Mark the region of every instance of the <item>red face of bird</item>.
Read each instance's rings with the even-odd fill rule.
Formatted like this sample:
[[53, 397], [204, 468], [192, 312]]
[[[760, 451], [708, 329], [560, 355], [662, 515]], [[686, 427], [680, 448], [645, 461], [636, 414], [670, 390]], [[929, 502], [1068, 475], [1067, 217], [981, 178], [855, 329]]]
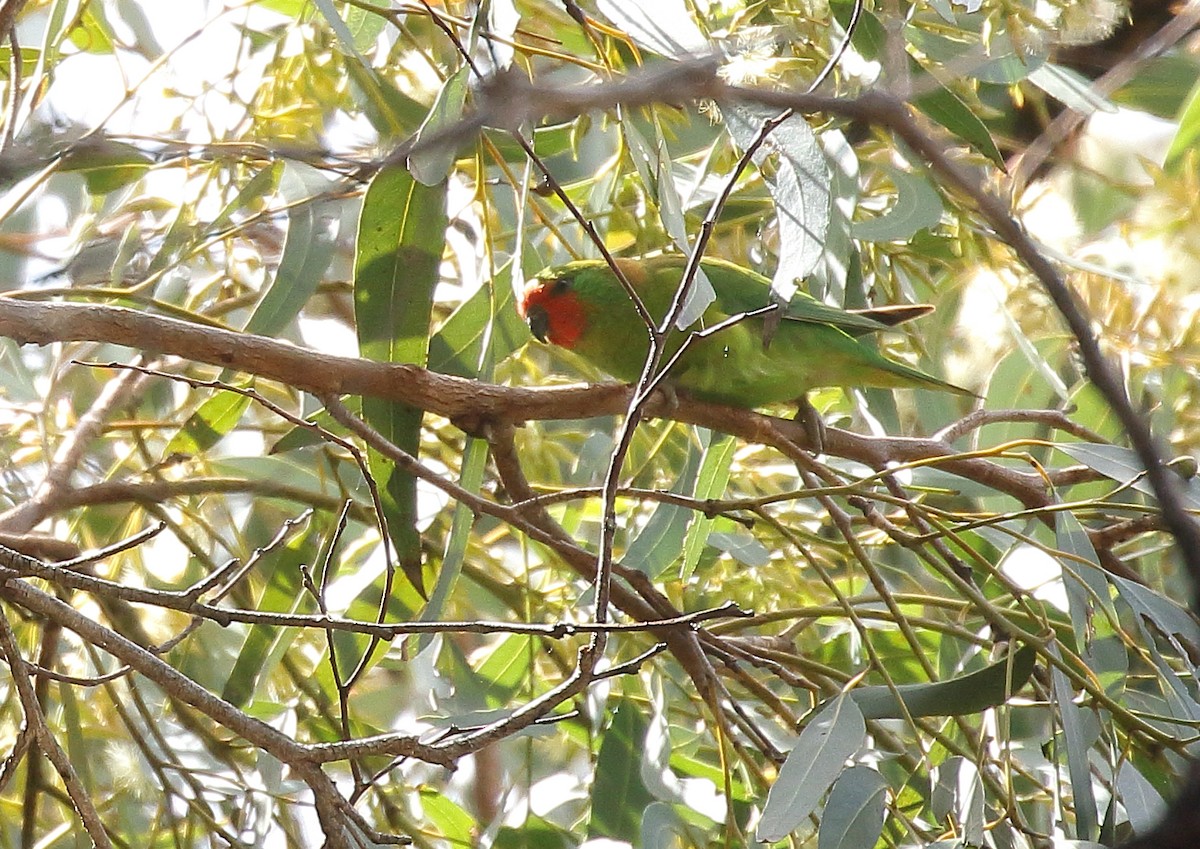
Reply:
[[558, 273], [547, 276], [540, 276], [528, 282], [518, 304], [518, 311], [527, 322], [534, 337], [543, 342], [547, 342], [568, 348], [572, 348], [585, 329], [586, 319], [583, 305], [579, 297], [572, 289], [572, 278], [568, 275]]

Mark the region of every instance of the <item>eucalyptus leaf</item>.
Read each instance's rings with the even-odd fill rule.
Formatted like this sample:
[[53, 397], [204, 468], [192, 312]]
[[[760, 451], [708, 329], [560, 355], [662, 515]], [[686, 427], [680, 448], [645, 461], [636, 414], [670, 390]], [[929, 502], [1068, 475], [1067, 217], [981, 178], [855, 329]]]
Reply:
[[943, 207], [940, 195], [926, 177], [889, 166], [884, 166], [897, 191], [896, 201], [888, 211], [877, 218], [854, 222], [851, 227], [851, 233], [854, 237], [869, 241], [906, 241], [921, 230], [934, 227], [941, 221]]
[[822, 814], [818, 834], [818, 849], [858, 849], [875, 846], [882, 833], [888, 784], [877, 771], [865, 766], [854, 766], [844, 772], [834, 784]]
[[756, 832], [756, 838], [761, 841], [775, 842], [783, 839], [800, 825], [816, 807], [832, 785], [845, 770], [845, 762], [860, 749], [867, 739], [864, 719], [853, 699], [844, 694], [835, 698], [807, 724], [786, 760], [769, 792]]
[[[796, 290], [796, 281], [803, 279], [815, 269], [823, 254], [825, 238], [830, 222], [831, 178], [823, 150], [811, 128], [802, 116], [792, 114], [779, 124], [753, 154], [752, 159], [762, 169], [771, 153], [778, 154], [774, 175], [765, 179], [775, 202], [779, 231], [779, 264], [772, 281], [772, 291], [781, 303], [789, 301]], [[726, 124], [737, 145], [745, 151], [754, 143], [766, 121], [776, 119], [780, 113], [755, 105], [738, 105], [725, 110]]]
[[597, 9], [618, 28], [625, 32], [639, 47], [672, 58], [681, 58], [705, 52], [709, 49], [708, 40], [695, 23], [686, 0], [656, 0], [652, 3], [646, 3], [639, 0], [597, 0]]

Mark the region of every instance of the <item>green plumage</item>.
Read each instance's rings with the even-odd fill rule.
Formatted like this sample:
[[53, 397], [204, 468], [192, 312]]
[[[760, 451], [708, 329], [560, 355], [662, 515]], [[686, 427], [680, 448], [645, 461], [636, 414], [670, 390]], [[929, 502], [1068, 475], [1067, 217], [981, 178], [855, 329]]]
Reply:
[[[972, 394], [909, 366], [887, 359], [854, 336], [885, 329], [887, 325], [863, 313], [849, 313], [799, 293], [788, 307], [768, 346], [764, 344], [764, 317], [746, 318], [705, 338], [695, 339], [669, 373], [669, 383], [702, 400], [750, 409], [795, 400], [818, 387], [914, 387]], [[626, 383], [638, 380], [648, 353], [648, 334], [634, 306], [611, 270], [601, 261], [579, 261], [541, 273], [536, 284], [550, 293], [544, 309], [554, 311], [553, 297], [574, 294], [582, 308], [583, 330], [568, 347], [601, 369]], [[769, 281], [760, 275], [722, 260], [708, 259], [701, 264], [717, 296], [691, 331], [698, 331], [769, 304]], [[685, 267], [682, 257], [666, 256], [646, 260], [622, 261], [622, 267], [654, 319], [660, 323], [669, 308]], [[671, 333], [663, 364], [679, 349], [687, 333]]]

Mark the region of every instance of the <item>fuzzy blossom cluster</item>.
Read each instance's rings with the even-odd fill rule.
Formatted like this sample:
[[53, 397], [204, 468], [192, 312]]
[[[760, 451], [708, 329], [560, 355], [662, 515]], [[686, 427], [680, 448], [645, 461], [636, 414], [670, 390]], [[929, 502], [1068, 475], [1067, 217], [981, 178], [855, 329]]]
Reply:
[[1053, 34], [1054, 40], [1061, 44], [1087, 44], [1102, 40], [1112, 33], [1128, 13], [1128, 0], [1073, 0], [1053, 2], [1049, 0], [1039, 0], [1036, 11], [1037, 17], [1046, 24], [1048, 32]]
[[[1200, 368], [1200, 298], [1191, 282], [1200, 277], [1200, 209], [1191, 180], [1163, 172], [1163, 162], [1177, 130], [1177, 123], [1122, 107], [1112, 112], [1095, 112], [1074, 142], [1072, 165], [1056, 167], [1026, 189], [1018, 203], [1023, 224], [1064, 272], [1099, 330], [1104, 348], [1129, 370], [1138, 372], [1137, 384], [1142, 390]], [[968, 318], [976, 344], [948, 371], [951, 378], [993, 362], [1013, 347], [1015, 332], [1034, 339], [1058, 333], [1053, 310], [1039, 308], [1045, 296], [1012, 268], [981, 265], [963, 288], [962, 315]]]

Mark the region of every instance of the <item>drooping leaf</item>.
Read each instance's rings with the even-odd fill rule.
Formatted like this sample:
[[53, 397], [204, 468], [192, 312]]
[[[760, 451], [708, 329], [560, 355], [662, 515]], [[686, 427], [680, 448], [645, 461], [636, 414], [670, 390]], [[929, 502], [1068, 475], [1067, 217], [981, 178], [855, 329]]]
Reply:
[[[761, 168], [770, 153], [779, 153], [774, 173], [766, 182], [775, 202], [779, 233], [779, 264], [773, 277], [772, 291], [781, 303], [789, 302], [796, 289], [796, 281], [804, 279], [816, 266], [824, 250], [824, 242], [830, 219], [830, 176], [824, 153], [811, 128], [802, 116], [792, 115], [777, 126], [752, 157]], [[745, 150], [752, 144], [766, 121], [777, 117], [778, 113], [758, 106], [740, 105], [725, 110], [727, 126], [737, 145]]]
[[436, 136], [438, 132], [460, 120], [465, 104], [471, 70], [469, 66], [464, 64], [445, 81], [418, 132], [414, 141], [416, 149], [409, 157], [409, 168], [413, 176], [426, 185], [433, 186], [445, 180], [454, 163], [457, 153], [455, 145], [445, 143], [421, 144], [422, 139], [429, 139]]
[[[986, 157], [999, 167], [1004, 168], [1004, 160], [989, 130], [975, 112], [955, 94], [941, 85], [930, 75], [922, 75], [921, 82], [930, 85], [932, 89], [914, 98], [913, 103], [923, 113], [965, 141], [975, 150]], [[916, 67], [916, 60], [911, 60], [910, 65]]]
[[[678, 560], [692, 514], [690, 509], [674, 504], [664, 502], [656, 505], [650, 518], [630, 544], [623, 558], [626, 565], [639, 570], [652, 579], [658, 578], [670, 565]], [[690, 439], [683, 467], [671, 489], [674, 494], [690, 496], [694, 490], [702, 452]]]
[[1200, 143], [1200, 81], [1198, 81], [1192, 90], [1178, 117], [1178, 127], [1167, 153], [1163, 168], [1169, 173], [1177, 173], [1187, 154], [1195, 151]]
[[925, 177], [889, 166], [884, 167], [896, 188], [897, 194], [895, 202], [884, 214], [872, 219], [854, 222], [851, 227], [851, 234], [857, 238], [869, 241], [906, 241], [922, 229], [932, 228], [940, 222], [943, 211], [941, 197]]
[[[711, 433], [704, 451], [693, 494], [696, 499], [703, 500], [720, 498], [723, 494], [729, 478], [730, 468], [737, 443], [735, 439], [726, 435]], [[679, 575], [685, 580], [690, 577], [698, 563], [714, 523], [714, 519], [704, 515], [694, 515], [682, 547], [683, 554]]]
[[777, 779], [770, 789], [756, 833], [757, 840], [773, 842], [784, 838], [801, 824], [816, 807], [830, 787], [845, 770], [845, 761], [861, 748], [866, 739], [865, 719], [852, 698], [844, 694], [835, 698], [808, 723], [781, 768]]
[[689, 55], [705, 52], [708, 47], [708, 41], [696, 24], [685, 0], [657, 0], [652, 4], [631, 0], [598, 0], [597, 7], [615, 26], [623, 31], [641, 48], [672, 58], [683, 58]]
[[1111, 621], [1116, 621], [1116, 613], [1110, 597], [1109, 587], [1102, 572], [1094, 548], [1075, 514], [1065, 511], [1055, 516], [1056, 548], [1080, 559], [1062, 560], [1063, 576], [1078, 652], [1090, 655], [1092, 641], [1095, 631], [1092, 621], [1095, 608], [1099, 606], [1103, 614]]
[[314, 185], [314, 176], [299, 174], [294, 168], [285, 168], [281, 180], [281, 191], [291, 203], [288, 212], [288, 230], [279, 265], [245, 326], [247, 332], [267, 336], [277, 336], [296, 317], [315, 291], [332, 259], [336, 235], [332, 216], [325, 220], [319, 215], [320, 207], [303, 201], [325, 188], [324, 184]]
[[[441, 618], [462, 569], [475, 519], [475, 513], [471, 508], [460, 502], [455, 506], [449, 535], [446, 542], [444, 554], [440, 563], [436, 584], [427, 604], [418, 618], [423, 621], [433, 621]], [[477, 493], [482, 485], [488, 453], [488, 443], [482, 439], [469, 439], [464, 452], [459, 484], [467, 492]], [[428, 643], [427, 639], [421, 641], [422, 646]]]
[[1073, 796], [1076, 819], [1075, 826], [1075, 836], [1081, 840], [1093, 840], [1098, 837], [1099, 827], [1098, 809], [1092, 783], [1089, 753], [1094, 737], [1086, 727], [1084, 709], [1074, 703], [1074, 691], [1067, 676], [1055, 665], [1051, 670], [1052, 693], [1062, 727], [1062, 739]]
[[642, 750], [648, 722], [633, 700], [625, 699], [618, 703], [610, 725], [604, 734], [596, 762], [591, 798], [591, 813], [586, 832], [589, 838], [604, 837], [632, 842], [640, 837], [643, 813], [653, 800], [641, 777]]
[[[438, 280], [447, 220], [443, 187], [425, 187], [400, 167], [390, 167], [377, 174], [368, 189], [360, 217], [355, 260], [355, 315], [361, 355], [383, 362], [427, 363], [433, 288]], [[421, 546], [417, 528], [416, 480], [373, 449], [367, 459], [383, 500], [388, 527], [402, 569], [415, 588], [425, 594], [421, 570]], [[413, 457], [419, 452], [422, 412], [404, 405], [375, 398], [363, 398], [364, 419], [397, 446]]]
[[1143, 835], [1158, 823], [1164, 812], [1166, 805], [1161, 795], [1131, 761], [1123, 761], [1118, 769], [1116, 781], [1119, 799], [1136, 834]]
[[854, 766], [842, 773], [834, 784], [822, 813], [818, 834], [818, 849], [858, 849], [875, 846], [882, 833], [884, 818], [884, 804], [886, 800], [887, 783], [877, 771], [865, 766]]
[[963, 756], [955, 756], [948, 759], [936, 768], [936, 780], [930, 797], [930, 809], [940, 820], [953, 819], [962, 830], [962, 842], [954, 845], [983, 846], [984, 814], [984, 789], [976, 764]]

